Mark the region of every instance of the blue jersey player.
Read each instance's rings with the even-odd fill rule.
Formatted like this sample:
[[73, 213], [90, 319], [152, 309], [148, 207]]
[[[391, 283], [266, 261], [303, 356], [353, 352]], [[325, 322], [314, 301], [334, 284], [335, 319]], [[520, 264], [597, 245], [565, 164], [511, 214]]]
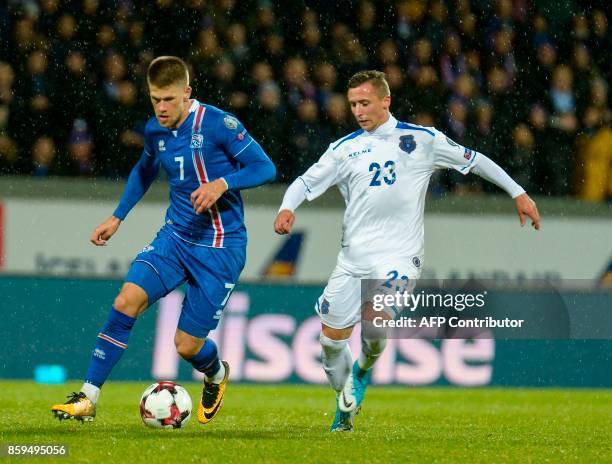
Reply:
[[261, 185], [275, 178], [275, 167], [259, 145], [235, 117], [223, 111], [192, 99], [187, 65], [177, 57], [161, 56], [152, 61], [147, 72], [148, 87], [155, 114], [148, 122], [145, 129], [145, 146], [141, 157], [130, 174], [125, 191], [114, 214], [94, 230], [90, 241], [97, 246], [104, 246], [136, 203], [140, 200], [162, 168], [166, 173], [170, 188], [170, 201], [164, 224], [153, 241], [136, 256], [97, 340], [81, 392], [71, 394], [67, 403], [52, 406], [53, 413], [60, 419], [93, 420], [101, 387], [127, 347], [129, 336], [137, 317], [160, 298], [185, 282], [187, 289], [175, 337], [176, 352], [205, 375], [203, 394], [198, 406], [198, 421], [204, 424], [213, 419], [220, 409], [229, 374], [229, 364], [219, 359], [215, 343], [206, 335], [217, 326], [223, 309], [244, 267], [247, 238], [240, 190]]

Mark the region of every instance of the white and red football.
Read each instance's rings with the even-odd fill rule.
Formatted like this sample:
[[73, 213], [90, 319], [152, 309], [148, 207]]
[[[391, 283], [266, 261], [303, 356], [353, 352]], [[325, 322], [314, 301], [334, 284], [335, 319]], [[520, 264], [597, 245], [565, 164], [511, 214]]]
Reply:
[[159, 428], [176, 429], [185, 427], [191, 416], [192, 408], [192, 402], [189, 394], [183, 387], [176, 383], [171, 381], [160, 381], [151, 385], [143, 392], [140, 403], [140, 409], [141, 417], [145, 425], [155, 428]]

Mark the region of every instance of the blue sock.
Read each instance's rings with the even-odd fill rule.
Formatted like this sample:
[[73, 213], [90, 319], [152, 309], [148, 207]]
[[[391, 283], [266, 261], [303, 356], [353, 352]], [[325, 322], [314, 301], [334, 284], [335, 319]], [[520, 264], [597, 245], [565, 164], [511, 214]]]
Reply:
[[106, 324], [99, 333], [92, 357], [86, 376], [85, 382], [92, 384], [100, 388], [104, 383], [108, 377], [112, 369], [118, 361], [127, 347], [128, 338], [136, 319], [118, 311], [113, 307], [110, 312]]
[[221, 367], [221, 364], [218, 355], [217, 347], [214, 341], [207, 338], [201, 350], [193, 357], [187, 360], [197, 370], [204, 373], [206, 377], [211, 378], [218, 372]]

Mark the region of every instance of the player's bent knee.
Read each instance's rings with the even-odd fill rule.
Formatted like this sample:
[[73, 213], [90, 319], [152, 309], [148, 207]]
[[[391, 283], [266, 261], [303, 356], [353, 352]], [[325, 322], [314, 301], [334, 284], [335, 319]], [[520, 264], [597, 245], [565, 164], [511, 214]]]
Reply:
[[351, 334], [352, 334], [353, 326], [341, 329], [336, 329], [323, 324], [321, 333], [327, 337], [333, 340], [344, 340], [350, 338]]
[[388, 341], [384, 338], [375, 339], [363, 338], [362, 341], [362, 349], [366, 354], [375, 355], [382, 353]]
[[113, 305], [116, 310], [129, 316], [133, 317], [137, 317], [147, 308], [148, 302], [148, 297], [145, 291], [137, 285], [126, 283], [123, 287], [115, 299]]
[[319, 339], [319, 341], [323, 350], [324, 354], [331, 354], [342, 351], [348, 343], [348, 339], [332, 339], [326, 336], [325, 334], [321, 333]]
[[126, 298], [120, 293], [115, 299], [113, 303], [114, 308], [119, 311], [125, 313], [126, 310], [128, 305], [127, 302]]
[[193, 344], [184, 343], [176, 345], [177, 352], [183, 359], [190, 359], [197, 355], [201, 348], [199, 348]]

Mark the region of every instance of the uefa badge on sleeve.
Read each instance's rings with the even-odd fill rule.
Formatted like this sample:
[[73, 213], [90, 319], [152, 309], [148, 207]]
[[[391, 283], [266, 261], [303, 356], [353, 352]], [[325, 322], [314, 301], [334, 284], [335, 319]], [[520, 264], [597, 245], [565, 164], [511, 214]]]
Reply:
[[203, 144], [203, 135], [201, 134], [193, 134], [191, 140], [191, 148], [194, 149], [198, 149], [202, 148]]
[[236, 118], [232, 116], [228, 115], [223, 119], [224, 124], [228, 129], [233, 130], [237, 128], [238, 126], [238, 122]]

